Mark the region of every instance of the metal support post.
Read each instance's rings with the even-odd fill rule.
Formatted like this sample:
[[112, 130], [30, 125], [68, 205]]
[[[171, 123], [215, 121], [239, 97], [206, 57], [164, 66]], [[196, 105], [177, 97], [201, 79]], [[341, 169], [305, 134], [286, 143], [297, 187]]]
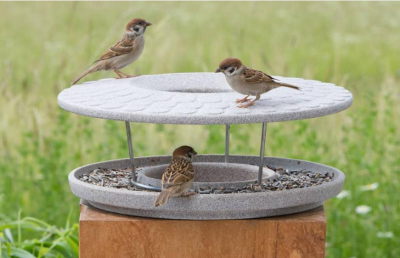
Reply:
[[266, 133], [267, 127], [267, 123], [263, 123], [261, 139], [260, 157], [259, 169], [258, 180], [258, 185], [261, 185], [262, 180], [263, 168], [263, 162], [265, 150]]
[[229, 163], [229, 152], [230, 136], [230, 126], [228, 123], [226, 126], [226, 133], [225, 150], [225, 163]]

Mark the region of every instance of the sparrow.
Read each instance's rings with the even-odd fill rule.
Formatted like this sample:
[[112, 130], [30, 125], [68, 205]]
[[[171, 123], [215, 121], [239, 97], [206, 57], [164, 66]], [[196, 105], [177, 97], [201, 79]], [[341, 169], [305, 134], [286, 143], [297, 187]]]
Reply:
[[105, 52], [103, 54], [99, 59], [94, 62], [94, 65], [73, 80], [72, 85], [76, 84], [79, 80], [88, 74], [98, 71], [105, 70], [113, 70], [119, 76], [115, 79], [135, 77], [136, 76], [130, 76], [118, 70], [123, 68], [137, 60], [141, 54], [143, 50], [145, 41], [144, 36], [147, 27], [152, 25], [151, 23], [139, 18], [135, 18], [126, 25], [126, 29], [125, 33], [119, 41]]
[[[284, 87], [288, 87], [293, 89], [300, 90], [300, 88], [296, 86], [281, 82], [274, 78], [261, 71], [255, 70], [244, 66], [240, 60], [236, 58], [227, 58], [222, 61], [216, 71], [216, 73], [223, 72], [228, 83], [233, 90], [246, 96], [245, 98], [236, 100], [236, 103], [244, 103], [250, 101], [250, 102], [246, 104], [242, 104], [237, 107], [242, 108], [247, 108], [250, 106], [254, 105], [255, 102], [260, 99], [261, 94], [265, 93], [269, 91], [282, 86]], [[247, 98], [251, 95], [257, 97], [253, 100]]]
[[188, 193], [185, 192], [191, 187], [194, 179], [194, 168], [192, 164], [192, 160], [197, 153], [192, 147], [188, 146], [182, 146], [173, 151], [173, 157], [172, 161], [165, 171], [162, 176], [162, 190], [156, 199], [154, 203], [154, 207], [157, 207], [163, 205], [167, 202], [170, 197], [177, 196], [189, 196], [197, 193], [192, 192]]

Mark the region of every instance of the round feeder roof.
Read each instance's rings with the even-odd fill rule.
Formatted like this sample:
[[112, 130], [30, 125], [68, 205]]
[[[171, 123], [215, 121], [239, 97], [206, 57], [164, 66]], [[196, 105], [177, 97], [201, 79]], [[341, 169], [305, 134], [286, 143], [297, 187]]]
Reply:
[[254, 106], [247, 108], [238, 108], [235, 100], [244, 96], [233, 91], [227, 83], [223, 75], [214, 73], [176, 73], [174, 74], [144, 75], [138, 77], [125, 79], [106, 79], [88, 82], [68, 88], [61, 92], [58, 97], [58, 104], [64, 109], [71, 112], [86, 116], [106, 119], [148, 123], [177, 124], [237, 124], [288, 121], [324, 116], [339, 112], [348, 108], [353, 100], [352, 94], [344, 88], [333, 84], [312, 80], [274, 76], [278, 80], [301, 87], [300, 91], [282, 87], [271, 91], [262, 95], [260, 100], [256, 102]]

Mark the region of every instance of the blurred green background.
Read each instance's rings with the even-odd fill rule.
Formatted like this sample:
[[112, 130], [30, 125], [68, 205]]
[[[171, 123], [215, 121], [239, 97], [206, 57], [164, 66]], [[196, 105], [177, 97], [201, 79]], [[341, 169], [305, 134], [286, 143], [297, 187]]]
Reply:
[[[220, 61], [227, 56], [236, 56], [250, 67], [262, 70], [274, 75], [320, 80], [344, 86], [354, 94], [354, 103], [349, 110], [327, 117], [282, 123], [273, 123], [268, 126], [266, 155], [301, 159], [318, 162], [339, 168], [346, 174], [345, 193], [325, 203], [327, 218], [327, 257], [400, 257], [400, 215], [399, 175], [400, 169], [400, 122], [399, 117], [400, 88], [400, 3], [390, 2], [245, 2], [120, 2], [116, 3], [98, 2], [40, 2], [32, 3], [2, 2], [0, 20], [0, 111], [0, 224], [18, 219], [18, 211], [23, 216], [32, 216], [60, 227], [65, 224], [71, 212], [71, 222], [76, 223], [79, 215], [78, 200], [70, 191], [66, 175], [78, 166], [100, 161], [128, 157], [124, 123], [88, 118], [69, 113], [59, 108], [57, 102], [57, 94], [69, 86], [72, 79], [85, 69], [123, 34], [125, 25], [131, 18], [142, 17], [153, 23], [146, 33], [146, 46], [139, 60], [122, 71], [129, 73], [151, 74], [181, 72], [213, 72]], [[224, 126], [186, 126], [143, 124], [132, 124], [134, 148], [137, 156], [168, 154], [178, 145], [191, 144], [200, 153], [224, 153]], [[231, 153], [258, 155], [261, 130], [260, 124], [231, 126]], [[113, 72], [101, 72], [86, 76], [81, 82], [114, 76]]]

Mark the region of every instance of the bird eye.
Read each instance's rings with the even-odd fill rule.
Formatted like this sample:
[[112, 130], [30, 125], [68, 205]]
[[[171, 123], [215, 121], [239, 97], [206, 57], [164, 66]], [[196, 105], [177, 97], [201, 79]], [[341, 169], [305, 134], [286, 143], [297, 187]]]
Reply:
[[229, 67], [226, 66], [224, 66], [223, 69], [225, 70]]
[[230, 67], [228, 70], [229, 73], [233, 73], [235, 70], [235, 68], [234, 67]]

